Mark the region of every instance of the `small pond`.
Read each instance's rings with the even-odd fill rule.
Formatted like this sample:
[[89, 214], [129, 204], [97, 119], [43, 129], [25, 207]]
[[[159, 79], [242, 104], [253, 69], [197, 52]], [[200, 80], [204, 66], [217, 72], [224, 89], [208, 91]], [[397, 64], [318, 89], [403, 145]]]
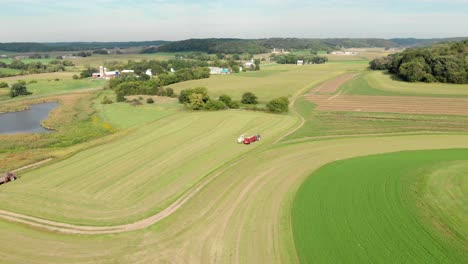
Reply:
[[23, 111], [0, 114], [0, 134], [32, 133], [45, 133], [54, 132], [51, 130], [49, 130], [41, 126], [40, 122], [48, 117], [49, 112], [60, 105], [56, 102], [51, 102], [49, 103], [44, 103], [32, 105], [31, 104], [30, 109]]

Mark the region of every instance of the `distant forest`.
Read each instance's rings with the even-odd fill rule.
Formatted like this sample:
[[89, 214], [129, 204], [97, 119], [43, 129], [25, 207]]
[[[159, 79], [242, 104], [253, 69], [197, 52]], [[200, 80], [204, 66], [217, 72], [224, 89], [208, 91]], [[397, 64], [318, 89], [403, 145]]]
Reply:
[[7, 43], [0, 43], [0, 51], [16, 52], [20, 53], [27, 52], [42, 52], [65, 51], [97, 50], [101, 49], [124, 48], [139, 47], [158, 46], [163, 45], [169, 43], [168, 41], [143, 41], [139, 42], [66, 42], [44, 43], [21, 42]]
[[194, 52], [204, 52], [212, 54], [224, 53], [225, 54], [240, 54], [245, 53], [256, 54], [268, 52], [273, 48], [277, 48], [289, 50], [294, 49], [306, 49], [316, 51], [329, 51], [344, 48], [356, 48], [379, 47], [391, 48], [396, 47], [408, 47], [427, 46], [437, 42], [442, 42], [462, 40], [465, 38], [433, 39], [417, 39], [413, 38], [383, 39], [370, 38], [366, 39], [352, 39], [346, 38], [324, 39], [286, 38], [252, 39], [220, 39], [212, 38], [210, 39], [192, 39], [172, 42], [168, 41], [146, 41], [124, 42], [66, 42], [44, 43], [21, 42], [9, 43], [0, 43], [0, 51], [17, 52], [17, 53], [32, 52], [73, 51], [99, 50], [102, 49], [144, 47], [142, 53], [170, 52], [183, 52], [187, 51]]
[[387, 70], [391, 73], [398, 75], [403, 80], [411, 82], [431, 82], [454, 83], [459, 84], [468, 83], [468, 40], [463, 41], [435, 44], [431, 47], [413, 48], [407, 49], [400, 53], [392, 54], [386, 57], [376, 59], [370, 62], [370, 68], [374, 70]]
[[295, 49], [307, 49], [313, 51], [329, 51], [344, 48], [357, 48], [380, 47], [390, 48], [395, 47], [403, 47], [425, 45], [429, 45], [433, 43], [459, 39], [461, 38], [449, 39], [371, 39], [349, 39], [345, 38], [339, 39], [311, 39], [289, 38], [272, 38], [268, 39], [192, 39], [168, 43], [159, 47], [154, 47], [142, 50], [143, 53], [168, 52], [185, 52], [190, 51], [205, 52], [213, 54], [222, 53], [226, 54], [245, 53], [256, 54], [269, 52], [274, 48], [279, 48], [288, 50]]

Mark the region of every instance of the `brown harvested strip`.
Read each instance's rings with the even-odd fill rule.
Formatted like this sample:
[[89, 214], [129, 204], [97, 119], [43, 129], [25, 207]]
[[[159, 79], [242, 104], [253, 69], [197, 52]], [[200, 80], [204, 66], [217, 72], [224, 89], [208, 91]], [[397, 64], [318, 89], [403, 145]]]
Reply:
[[326, 93], [327, 94], [331, 94], [337, 91], [339, 87], [343, 85], [343, 84], [357, 76], [359, 74], [353, 73], [351, 74], [345, 74], [340, 76], [336, 78], [325, 82], [320, 85], [313, 90], [313, 93], [318, 93], [322, 94]]
[[351, 111], [374, 112], [391, 112], [398, 113], [421, 114], [436, 114], [459, 115], [468, 115], [468, 99], [464, 98], [440, 98], [418, 97], [388, 96], [369, 96], [343, 95], [332, 97], [321, 95], [309, 94], [305, 96], [305, 98], [317, 104], [317, 109], [323, 111]]

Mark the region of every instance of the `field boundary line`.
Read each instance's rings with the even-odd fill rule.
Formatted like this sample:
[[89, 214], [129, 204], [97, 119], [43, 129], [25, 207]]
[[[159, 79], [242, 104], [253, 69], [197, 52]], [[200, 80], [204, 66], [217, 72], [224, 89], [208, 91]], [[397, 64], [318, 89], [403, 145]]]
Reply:
[[17, 172], [34, 167], [39, 166], [52, 160], [54, 158], [49, 158], [42, 160], [38, 162], [33, 163], [19, 168], [13, 170], [10, 172]]

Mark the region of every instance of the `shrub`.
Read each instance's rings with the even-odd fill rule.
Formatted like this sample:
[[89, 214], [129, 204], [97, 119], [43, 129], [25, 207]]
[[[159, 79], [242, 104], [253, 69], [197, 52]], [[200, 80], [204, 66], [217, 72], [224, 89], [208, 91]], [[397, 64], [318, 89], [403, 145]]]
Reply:
[[5, 82], [0, 82], [0, 88], [9, 88], [9, 85]]
[[183, 90], [181, 91], [179, 97], [179, 102], [182, 103], [191, 103], [190, 100], [190, 95], [194, 94], [195, 93], [202, 95], [202, 99], [204, 103], [208, 102], [210, 98], [209, 98], [207, 90], [205, 87], [196, 87], [198, 88]]
[[267, 103], [266, 108], [267, 106], [268, 111], [275, 113], [283, 113], [288, 112], [288, 108], [289, 102], [288, 98], [284, 97], [280, 97], [275, 99], [274, 99]]
[[29, 95], [32, 93], [28, 91], [27, 92], [27, 88], [25, 83], [23, 82], [20, 82], [13, 84], [10, 89], [10, 96], [13, 97], [19, 96], [22, 95]]
[[240, 106], [239, 102], [233, 101], [228, 105], [229, 108], [234, 109], [239, 109], [240, 107]]
[[153, 98], [149, 97], [151, 98], [147, 98], [146, 101], [148, 104], [153, 104], [154, 102]]
[[59, 80], [61, 79], [58, 78], [54, 79], [54, 81], [61, 81]]
[[37, 83], [37, 81], [36, 80], [32, 80], [27, 83], [30, 84]]
[[224, 102], [220, 101], [211, 100], [207, 102], [204, 107], [205, 110], [212, 111], [224, 110], [228, 108], [226, 104]]
[[72, 77], [73, 80], [78, 80], [80, 77], [77, 75], [75, 73]]
[[143, 100], [144, 99], [141, 95], [140, 97], [139, 95], [138, 100]]
[[116, 95], [116, 101], [118, 102], [122, 102], [126, 101], [125, 96], [126, 95], [120, 92], [117, 92]]
[[221, 95], [218, 100], [224, 102], [225, 104], [229, 106], [232, 101], [231, 97], [227, 95]]
[[246, 104], [258, 104], [257, 98], [253, 93], [247, 92], [243, 94], [242, 97], [241, 103]]
[[103, 101], [102, 99], [101, 104], [112, 104], [113, 102], [113, 100], [112, 100], [106, 96], [104, 96]]

